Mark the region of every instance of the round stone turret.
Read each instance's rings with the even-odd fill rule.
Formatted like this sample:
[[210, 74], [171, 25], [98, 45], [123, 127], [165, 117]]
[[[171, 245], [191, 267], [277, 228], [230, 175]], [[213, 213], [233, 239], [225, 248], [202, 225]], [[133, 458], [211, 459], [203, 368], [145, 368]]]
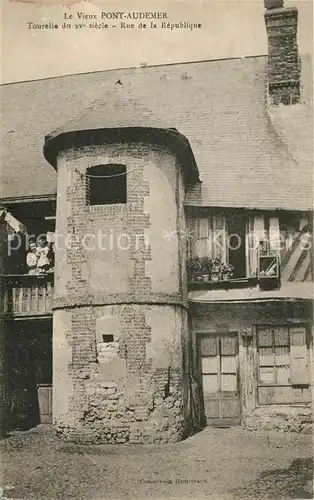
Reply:
[[56, 231], [53, 367], [53, 420], [67, 436], [85, 442], [165, 442], [180, 440], [191, 426], [190, 420], [188, 370], [189, 358], [188, 350], [189, 340], [185, 263], [185, 222], [183, 202], [186, 184], [194, 183], [198, 175], [194, 157], [187, 139], [173, 128], [165, 127], [137, 102], [116, 91], [101, 106], [97, 103], [72, 123], [46, 137], [44, 152], [46, 158], [58, 171], [58, 185]]

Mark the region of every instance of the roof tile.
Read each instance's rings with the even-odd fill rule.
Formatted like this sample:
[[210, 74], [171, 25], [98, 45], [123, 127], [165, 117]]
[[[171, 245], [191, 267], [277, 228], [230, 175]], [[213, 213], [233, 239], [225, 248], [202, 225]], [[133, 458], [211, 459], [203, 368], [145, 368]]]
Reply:
[[[53, 131], [65, 125], [76, 130], [89, 126], [91, 117], [105, 126], [138, 126], [151, 120], [155, 127], [176, 128], [190, 143], [203, 181], [188, 192], [186, 202], [193, 205], [249, 208], [306, 210], [312, 208], [312, 141], [313, 121], [308, 100], [311, 93], [310, 59], [303, 59], [303, 95], [306, 99], [305, 103], [284, 108], [280, 106], [269, 113], [266, 100], [266, 56], [248, 58], [208, 61], [141, 68], [113, 70], [4, 85], [2, 89], [3, 105], [2, 135], [3, 197], [44, 195], [56, 191], [56, 173], [43, 156], [44, 138]], [[84, 121], [87, 108], [89, 119]], [[115, 85], [118, 79], [123, 85]]]

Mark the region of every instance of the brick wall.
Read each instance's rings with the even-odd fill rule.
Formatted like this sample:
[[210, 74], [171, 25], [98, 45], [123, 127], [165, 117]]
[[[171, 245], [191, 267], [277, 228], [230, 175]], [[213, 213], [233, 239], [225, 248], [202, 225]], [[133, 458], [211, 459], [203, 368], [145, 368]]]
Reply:
[[300, 101], [300, 68], [297, 38], [298, 12], [296, 8], [278, 8], [265, 11], [265, 19], [268, 37], [268, 81], [269, 93], [273, 104], [293, 104]]
[[[164, 150], [143, 145], [125, 144], [117, 146], [113, 145], [107, 147], [85, 148], [79, 151], [69, 151], [58, 160], [58, 201], [56, 231], [61, 234], [60, 242], [62, 247], [65, 234], [72, 238], [71, 249], [56, 249], [56, 276], [55, 295], [57, 303], [65, 296], [77, 296], [80, 302], [82, 294], [86, 298], [86, 284], [93, 295], [109, 293], [124, 293], [142, 295], [144, 300], [151, 293], [176, 295], [182, 301], [184, 297], [181, 256], [185, 242], [179, 233], [184, 226], [184, 215], [182, 210], [184, 191], [178, 180], [181, 176], [180, 167], [172, 154]], [[86, 182], [85, 173], [88, 166], [107, 163], [125, 163], [127, 167], [127, 205], [86, 206]], [[88, 235], [85, 240], [86, 246], [99, 246], [95, 237], [100, 231], [104, 236], [101, 243], [105, 248], [84, 249], [82, 243], [83, 235]], [[119, 242], [127, 248], [118, 248]]]

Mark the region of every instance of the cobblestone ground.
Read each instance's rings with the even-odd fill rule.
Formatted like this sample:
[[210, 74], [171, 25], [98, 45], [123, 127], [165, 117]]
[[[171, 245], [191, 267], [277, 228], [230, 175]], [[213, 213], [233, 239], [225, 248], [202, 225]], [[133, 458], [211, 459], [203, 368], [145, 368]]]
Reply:
[[61, 443], [48, 426], [41, 426], [30, 431], [16, 434], [2, 441], [0, 447], [3, 468], [2, 483], [4, 490], [2, 497], [27, 500], [36, 499], [114, 500], [133, 499], [200, 500], [206, 498], [215, 500], [268, 499], [312, 499], [312, 435], [306, 435], [245, 431], [240, 428], [218, 429], [208, 428], [183, 442], [169, 445], [80, 446]]

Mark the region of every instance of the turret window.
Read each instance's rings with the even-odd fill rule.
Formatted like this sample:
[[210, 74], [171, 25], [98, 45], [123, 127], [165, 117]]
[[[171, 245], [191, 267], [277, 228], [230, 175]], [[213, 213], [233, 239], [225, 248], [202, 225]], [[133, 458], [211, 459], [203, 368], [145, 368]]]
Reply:
[[90, 205], [125, 204], [127, 200], [127, 183], [126, 166], [121, 164], [108, 164], [104, 165], [100, 165], [89, 167], [86, 173], [86, 190], [87, 204]]

